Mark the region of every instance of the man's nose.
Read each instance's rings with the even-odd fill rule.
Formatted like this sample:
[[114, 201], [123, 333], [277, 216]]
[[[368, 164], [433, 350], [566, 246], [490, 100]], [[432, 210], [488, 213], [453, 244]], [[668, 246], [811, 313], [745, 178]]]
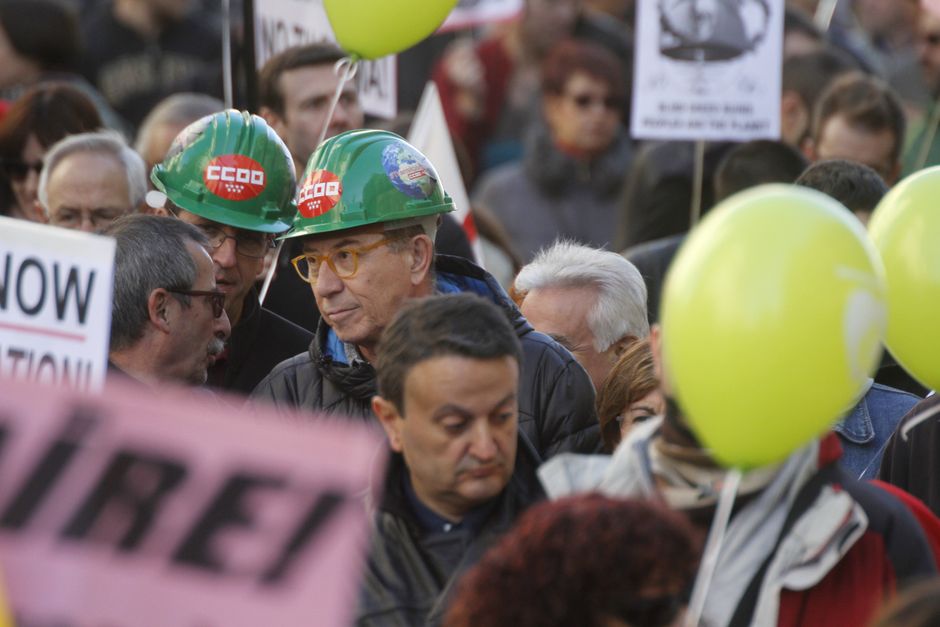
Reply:
[[498, 449], [492, 428], [487, 420], [477, 420], [472, 428], [471, 435], [471, 445], [470, 452], [473, 457], [479, 461], [485, 462], [493, 460], [497, 456]]
[[236, 262], [236, 240], [231, 237], [227, 237], [218, 248], [212, 251], [212, 256], [213, 261], [223, 268], [230, 268], [235, 266]]
[[223, 310], [222, 315], [215, 319], [213, 327], [213, 332], [216, 337], [225, 340], [231, 335], [231, 325], [230, 320], [226, 312]]
[[97, 230], [95, 225], [90, 214], [82, 214], [81, 221], [79, 226], [79, 230], [84, 232], [93, 233]]
[[316, 281], [313, 285], [314, 294], [323, 297], [332, 295], [342, 291], [344, 285], [342, 281], [335, 273], [327, 262], [318, 262], [320, 265]]

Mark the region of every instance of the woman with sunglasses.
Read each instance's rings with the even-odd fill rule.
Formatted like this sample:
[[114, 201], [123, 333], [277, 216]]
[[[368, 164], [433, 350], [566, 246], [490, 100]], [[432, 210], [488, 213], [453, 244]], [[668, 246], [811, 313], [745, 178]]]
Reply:
[[614, 55], [598, 45], [569, 41], [558, 45], [545, 61], [542, 73], [542, 120], [530, 133], [522, 161], [497, 168], [484, 177], [474, 193], [474, 204], [489, 208], [503, 224], [519, 255], [527, 264], [539, 249], [564, 236], [590, 246], [601, 247], [610, 243], [616, 228], [618, 199], [633, 157], [631, 142], [621, 122], [622, 102], [626, 92], [620, 63]]
[[0, 213], [11, 217], [30, 220], [34, 219], [33, 205], [36, 201], [39, 177], [43, 162], [43, 157], [50, 147], [65, 136], [95, 130], [102, 126], [102, 121], [93, 102], [79, 90], [65, 83], [51, 82], [38, 84], [24, 93], [10, 108], [0, 123], [0, 207]]

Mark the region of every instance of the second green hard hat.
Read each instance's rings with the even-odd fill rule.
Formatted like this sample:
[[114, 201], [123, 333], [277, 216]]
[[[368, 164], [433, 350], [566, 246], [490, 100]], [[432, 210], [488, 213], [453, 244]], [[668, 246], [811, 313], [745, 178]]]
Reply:
[[289, 229], [296, 211], [294, 200], [296, 178], [292, 159], [284, 143], [262, 118], [245, 112], [226, 110], [200, 119], [184, 129], [174, 141], [164, 161], [154, 167], [150, 177], [154, 185], [179, 207], [207, 219], [234, 227], [269, 233], [280, 233]]

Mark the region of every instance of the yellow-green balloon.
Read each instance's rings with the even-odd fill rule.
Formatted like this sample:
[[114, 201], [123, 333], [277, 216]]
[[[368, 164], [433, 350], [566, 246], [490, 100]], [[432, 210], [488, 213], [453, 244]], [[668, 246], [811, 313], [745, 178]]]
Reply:
[[922, 383], [932, 389], [940, 389], [940, 167], [932, 167], [907, 177], [890, 191], [876, 208], [869, 225], [870, 235], [881, 256], [885, 269], [889, 310], [887, 345], [900, 364]]
[[407, 49], [433, 33], [443, 22], [458, 0], [324, 0], [324, 6], [335, 36], [341, 47], [350, 54], [363, 59], [374, 59]]
[[714, 209], [686, 240], [667, 275], [662, 304], [662, 348], [666, 376], [691, 427], [718, 462], [728, 466], [751, 468], [777, 462], [824, 431], [856, 402], [877, 362], [887, 322], [882, 271], [877, 255], [860, 224], [840, 203], [814, 190], [787, 185], [764, 185], [733, 196]]

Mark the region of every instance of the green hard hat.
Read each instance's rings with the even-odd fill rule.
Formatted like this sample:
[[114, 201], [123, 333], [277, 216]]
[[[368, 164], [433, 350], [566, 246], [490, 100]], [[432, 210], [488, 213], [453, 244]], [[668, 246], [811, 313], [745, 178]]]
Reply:
[[175, 139], [164, 161], [153, 168], [151, 178], [156, 188], [182, 209], [218, 223], [249, 230], [270, 233], [280, 233], [288, 229], [296, 211], [294, 200], [296, 180], [292, 158], [284, 143], [262, 118], [247, 112], [227, 110], [203, 118], [186, 127]]
[[369, 130], [353, 130], [334, 136], [320, 145], [311, 157], [305, 170], [297, 201], [298, 208], [291, 231], [281, 238], [288, 238], [333, 232], [371, 224], [414, 218], [449, 212], [454, 209], [452, 199], [444, 191], [437, 172], [424, 155], [398, 135], [387, 131]]

